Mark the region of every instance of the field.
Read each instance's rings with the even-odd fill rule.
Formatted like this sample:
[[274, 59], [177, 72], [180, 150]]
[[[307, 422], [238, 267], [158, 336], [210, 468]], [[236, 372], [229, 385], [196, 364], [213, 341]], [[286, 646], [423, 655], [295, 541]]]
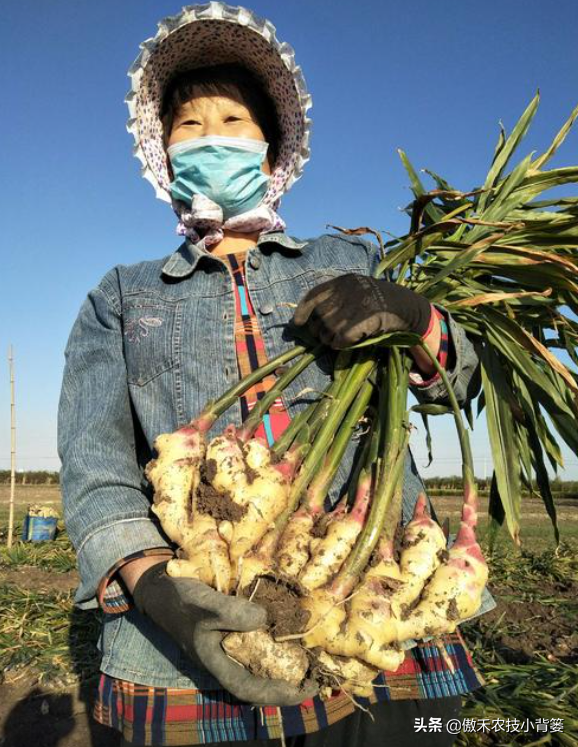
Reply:
[[[465, 702], [463, 718], [474, 719], [476, 731], [463, 732], [456, 743], [462, 746], [485, 745], [564, 745], [578, 747], [578, 632], [576, 628], [578, 605], [578, 505], [575, 500], [562, 498], [558, 503], [562, 545], [555, 553], [550, 523], [539, 501], [526, 500], [523, 521], [523, 548], [517, 551], [503, 536], [491, 561], [491, 590], [499, 605], [478, 621], [462, 626], [475, 660], [486, 681], [486, 687]], [[91, 722], [88, 715], [98, 666], [98, 614], [73, 609], [72, 597], [77, 581], [73, 551], [63, 531], [55, 542], [36, 545], [17, 543], [10, 553], [5, 548], [8, 488], [0, 485], [0, 707], [0, 743], [2, 747], [47, 746], [78, 747], [88, 745], [107, 747], [117, 744], [117, 736]], [[29, 503], [60, 505], [58, 487], [18, 486], [16, 519], [19, 525]], [[439, 518], [449, 517], [452, 531], [457, 525], [460, 498], [444, 496], [433, 499]], [[545, 720], [563, 719], [564, 731], [541, 731]], [[485, 520], [481, 521], [480, 534], [485, 537]]]

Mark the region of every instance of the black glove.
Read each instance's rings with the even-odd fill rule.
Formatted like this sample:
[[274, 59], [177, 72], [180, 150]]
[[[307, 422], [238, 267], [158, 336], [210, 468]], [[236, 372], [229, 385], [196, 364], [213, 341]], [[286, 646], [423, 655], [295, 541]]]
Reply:
[[172, 578], [166, 572], [166, 562], [157, 564], [146, 570], [138, 580], [133, 591], [133, 598], [137, 609], [151, 619], [177, 642], [182, 649], [193, 661], [202, 665], [230, 692], [239, 699], [257, 705], [272, 705], [281, 706], [296, 705], [316, 694], [318, 688], [299, 689], [282, 680], [275, 680], [257, 677], [228, 657], [221, 645], [224, 631], [251, 631], [266, 626], [267, 611], [261, 606], [239, 597], [227, 596], [196, 580], [184, 578]]
[[298, 327], [307, 324], [308, 330], [323, 343], [335, 349], [342, 349], [375, 335], [398, 331], [414, 332], [422, 336], [428, 331], [432, 310], [431, 304], [425, 297], [398, 284], [350, 273], [320, 284], [307, 293], [299, 303], [293, 321]]

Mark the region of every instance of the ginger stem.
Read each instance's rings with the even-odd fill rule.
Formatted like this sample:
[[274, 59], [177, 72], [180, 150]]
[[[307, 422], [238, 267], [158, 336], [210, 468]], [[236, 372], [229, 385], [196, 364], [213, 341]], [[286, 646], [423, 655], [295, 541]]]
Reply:
[[422, 342], [420, 346], [430, 359], [446, 388], [450, 404], [452, 408], [462, 454], [462, 472], [464, 488], [464, 501], [462, 509], [462, 521], [473, 530], [477, 523], [478, 503], [473, 464], [473, 459], [469, 437], [463, 421], [456, 395], [445, 370], [439, 363], [437, 359], [427, 346]]
[[198, 429], [204, 432], [208, 431], [219, 417], [234, 404], [235, 400], [252, 386], [260, 381], [266, 376], [274, 372], [276, 368], [309, 351], [305, 346], [297, 345], [273, 359], [238, 382], [220, 397], [216, 400], [208, 403], [201, 414], [193, 421]]
[[275, 384], [267, 393], [253, 408], [250, 415], [246, 419], [237, 434], [241, 440], [245, 441], [249, 439], [258, 427], [264, 415], [279, 396], [292, 381], [306, 368], [315, 360], [320, 356], [323, 346], [319, 345], [312, 351], [303, 355], [300, 360], [283, 373]]
[[399, 350], [392, 348], [389, 355], [386, 386], [382, 389], [379, 408], [380, 414], [386, 413], [385, 433], [386, 453], [382, 460], [381, 468], [370, 509], [369, 515], [354, 547], [331, 586], [339, 596], [346, 594], [355, 586], [382, 534], [390, 503], [396, 491], [399, 481], [403, 479], [406, 449], [409, 441], [409, 431], [403, 421], [406, 408], [409, 362], [402, 363]]
[[304, 505], [313, 511], [322, 509], [325, 498], [330, 488], [346, 449], [349, 444], [353, 431], [366, 409], [373, 390], [373, 385], [370, 381], [366, 381], [343, 421], [327, 455], [322, 467], [310, 485], [307, 494]]
[[360, 361], [355, 363], [344, 380], [326, 418], [323, 423], [311, 448], [293, 484], [287, 507], [276, 521], [276, 529], [281, 531], [295, 510], [301, 498], [303, 492], [309, 483], [313, 473], [317, 470], [322, 459], [334, 437], [340, 423], [361, 388], [375, 366], [375, 361], [366, 354], [361, 354]]

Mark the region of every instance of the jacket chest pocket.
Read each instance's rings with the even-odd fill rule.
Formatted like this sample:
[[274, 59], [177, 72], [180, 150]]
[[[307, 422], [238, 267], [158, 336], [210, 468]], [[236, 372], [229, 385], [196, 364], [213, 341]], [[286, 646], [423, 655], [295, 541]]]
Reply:
[[367, 268], [361, 267], [356, 267], [340, 269], [341, 268], [326, 267], [328, 268], [317, 268], [308, 270], [298, 277], [298, 280], [303, 294], [320, 284], [324, 283], [342, 275], [351, 273], [365, 275], [367, 274]]
[[138, 298], [126, 299], [123, 308], [123, 333], [128, 382], [133, 385], [143, 386], [153, 379], [174, 366], [178, 353], [182, 312], [180, 303], [162, 301], [157, 298]]

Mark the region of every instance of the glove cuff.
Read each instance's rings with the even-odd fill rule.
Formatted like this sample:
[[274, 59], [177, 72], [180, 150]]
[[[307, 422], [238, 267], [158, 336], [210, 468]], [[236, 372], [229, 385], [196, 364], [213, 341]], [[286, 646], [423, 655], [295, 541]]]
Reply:
[[167, 577], [166, 568], [169, 561], [165, 561], [156, 564], [145, 570], [136, 583], [133, 590], [132, 595], [134, 603], [137, 609], [143, 614], [147, 614], [147, 602], [151, 595], [155, 598], [158, 596], [158, 592], [165, 587]]
[[[426, 328], [424, 332], [420, 334], [422, 340], [425, 340], [432, 331], [436, 323], [439, 319], [438, 313], [434, 306], [431, 304], [429, 305], [430, 309], [429, 320]], [[424, 313], [424, 318], [426, 318], [425, 315]]]

